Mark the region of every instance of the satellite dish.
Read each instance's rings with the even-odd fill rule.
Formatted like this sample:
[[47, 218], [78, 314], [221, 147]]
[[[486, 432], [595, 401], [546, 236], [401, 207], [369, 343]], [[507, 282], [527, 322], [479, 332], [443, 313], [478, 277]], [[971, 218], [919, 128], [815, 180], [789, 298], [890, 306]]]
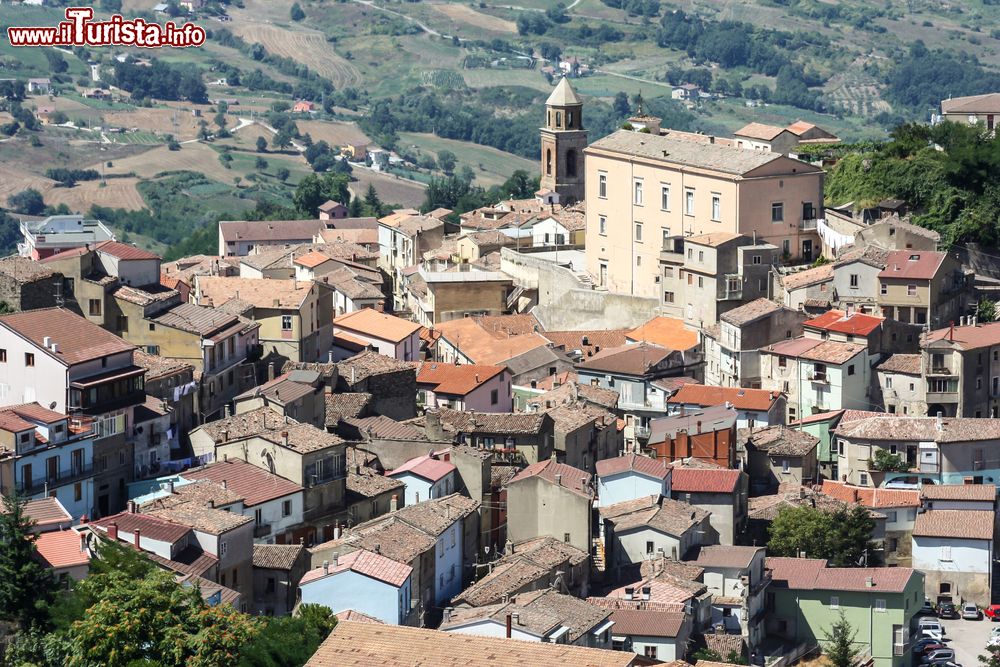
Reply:
[[56, 408], [57, 404], [58, 403], [54, 401], [50, 403], [49, 408], [50, 410], [54, 410]]

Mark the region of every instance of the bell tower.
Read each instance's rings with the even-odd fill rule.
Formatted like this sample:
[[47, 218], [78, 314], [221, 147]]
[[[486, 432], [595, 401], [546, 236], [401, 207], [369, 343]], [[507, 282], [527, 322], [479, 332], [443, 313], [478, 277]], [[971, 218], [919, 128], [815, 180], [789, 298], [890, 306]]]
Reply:
[[566, 204], [581, 201], [585, 198], [584, 179], [584, 150], [587, 145], [587, 134], [582, 121], [582, 101], [571, 86], [568, 79], [563, 76], [547, 100], [545, 125], [541, 130], [541, 172], [540, 187], [558, 193], [561, 203]]

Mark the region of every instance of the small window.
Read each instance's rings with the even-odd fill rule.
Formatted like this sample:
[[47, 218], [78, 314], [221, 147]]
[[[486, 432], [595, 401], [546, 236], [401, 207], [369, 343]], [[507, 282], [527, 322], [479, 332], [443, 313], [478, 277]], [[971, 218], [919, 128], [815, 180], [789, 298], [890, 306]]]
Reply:
[[695, 215], [695, 194], [694, 190], [689, 189], [685, 191], [685, 214], [691, 216]]
[[643, 239], [642, 234], [642, 223], [635, 223], [635, 242], [642, 242]]
[[652, 659], [657, 659], [657, 646], [649, 645], [644, 646], [644, 657]]
[[288, 331], [292, 330], [292, 315], [282, 315], [281, 324], [283, 331]]
[[869, 485], [868, 484], [868, 474], [865, 472], [860, 472], [859, 475], [859, 481], [860, 485], [865, 486]]
[[752, 264], [756, 265], [760, 265], [762, 262], [762, 257], [759, 255], [753, 255], [752, 258]]
[[598, 178], [599, 185], [598, 190], [598, 194], [599, 198], [607, 198], [607, 174], [601, 173]]
[[0, 349], [0, 363], [6, 363], [7, 361], [7, 350], [5, 349]]
[[848, 366], [848, 376], [852, 376], [855, 375], [855, 366], [852, 364]]
[[831, 596], [829, 605], [830, 609], [839, 609], [839, 597], [835, 596]]
[[886, 613], [886, 599], [875, 599], [874, 604], [874, 611], [880, 613]]
[[646, 554], [653, 554], [654, 552], [654, 542], [652, 541], [646, 541]]
[[712, 221], [721, 221], [721, 196], [713, 193], [712, 200]]
[[497, 389], [493, 389], [492, 391], [491, 389], [491, 405], [497, 405], [498, 403], [499, 394]]
[[778, 356], [778, 364], [779, 368], [787, 368], [787, 357], [782, 356]]
[[675, 299], [675, 295], [674, 292], [664, 291], [664, 303], [674, 303]]
[[886, 283], [882, 283], [881, 285], [880, 283], [880, 295], [887, 295], [887, 285]]
[[783, 459], [782, 462], [782, 473], [785, 474], [789, 474], [790, 472], [790, 461], [787, 459]]
[[643, 182], [637, 178], [634, 182], [634, 204], [641, 206], [643, 203]]
[[699, 251], [698, 254], [698, 261], [701, 263], [705, 262], [704, 261], [704, 251]]
[[101, 316], [102, 312], [102, 304], [100, 300], [96, 299], [89, 299], [88, 311], [90, 316]]
[[699, 275], [698, 280], [698, 285], [699, 289], [704, 287], [704, 277]]
[[771, 204], [771, 219], [772, 223], [776, 223], [783, 222], [783, 202], [775, 202]]
[[564, 541], [565, 543], [569, 543], [571, 540], [571, 533], [564, 533]]
[[914, 284], [908, 284], [907, 287], [907, 296], [916, 296], [917, 292], [917, 286]]
[[850, 274], [850, 288], [857, 288], [859, 285], [859, 274]]
[[599, 234], [606, 235], [607, 231], [606, 227], [607, 223], [607, 218], [602, 214], [599, 218]]
[[292, 511], [292, 500], [285, 500], [282, 504], [282, 516], [287, 517], [291, 515]]
[[661, 188], [661, 209], [665, 211], [669, 211], [670, 207], [670, 190], [669, 186], [663, 185]]
[[151, 332], [156, 330], [155, 327], [156, 327], [155, 323], [150, 322], [148, 326], [149, 331], [151, 331]]
[[25, 366], [30, 367], [35, 367], [35, 355], [32, 353], [25, 353]]
[[939, 560], [944, 561], [952, 561], [951, 546], [949, 545], [941, 545], [941, 551]]
[[225, 556], [227, 553], [227, 544], [225, 541], [221, 541], [223, 542], [220, 542], [219, 553], [220, 556]]

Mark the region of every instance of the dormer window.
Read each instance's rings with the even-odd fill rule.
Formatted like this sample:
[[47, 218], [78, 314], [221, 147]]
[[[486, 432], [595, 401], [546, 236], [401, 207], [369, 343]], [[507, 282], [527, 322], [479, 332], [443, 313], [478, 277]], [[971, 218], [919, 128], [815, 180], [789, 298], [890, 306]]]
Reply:
[[909, 258], [910, 261], [917, 261], [920, 259], [920, 255], [918, 254], [913, 254], [915, 255], [910, 255]]

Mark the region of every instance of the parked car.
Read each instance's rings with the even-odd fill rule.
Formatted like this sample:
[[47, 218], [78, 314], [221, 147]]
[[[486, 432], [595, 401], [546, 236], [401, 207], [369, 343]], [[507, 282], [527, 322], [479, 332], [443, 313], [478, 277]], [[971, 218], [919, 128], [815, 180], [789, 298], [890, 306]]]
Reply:
[[1000, 621], [1000, 604], [991, 604], [984, 609], [983, 612], [985, 616], [993, 621]]
[[978, 606], [972, 603], [966, 603], [962, 605], [961, 616], [963, 619], [970, 620], [979, 620], [982, 618], [982, 614]]
[[918, 610], [917, 615], [936, 615], [936, 610], [933, 604], [930, 600], [925, 598], [922, 608]]
[[930, 617], [921, 617], [918, 622], [918, 629], [921, 630], [928, 629], [938, 633], [943, 636], [947, 633], [945, 628], [938, 618]]
[[925, 653], [921, 658], [921, 664], [938, 664], [943, 662], [954, 661], [956, 656], [954, 650], [949, 648], [941, 648]]
[[937, 629], [923, 628], [918, 627], [916, 637], [916, 639], [931, 639], [937, 642], [942, 643], [946, 641], [941, 631]]
[[948, 602], [943, 602], [938, 604], [937, 613], [938, 617], [941, 618], [956, 619], [960, 617], [959, 611], [954, 603]]
[[991, 639], [995, 639], [1000, 638], [1000, 627], [993, 627], [991, 630]]
[[912, 646], [912, 651], [917, 655], [930, 652], [940, 648], [947, 648], [944, 644], [938, 640], [933, 638], [924, 638], [916, 640]]

